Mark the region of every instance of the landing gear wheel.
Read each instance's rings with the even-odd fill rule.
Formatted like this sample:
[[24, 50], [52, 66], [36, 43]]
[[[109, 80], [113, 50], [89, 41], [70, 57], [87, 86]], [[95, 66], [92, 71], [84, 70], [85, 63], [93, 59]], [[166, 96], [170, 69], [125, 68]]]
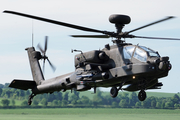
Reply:
[[141, 101], [144, 101], [146, 98], [146, 92], [143, 90], [141, 90], [138, 95], [138, 99]]
[[115, 98], [118, 94], [118, 89], [116, 87], [112, 87], [110, 91], [110, 93], [111, 97]]
[[66, 89], [62, 89], [62, 92], [66, 92]]

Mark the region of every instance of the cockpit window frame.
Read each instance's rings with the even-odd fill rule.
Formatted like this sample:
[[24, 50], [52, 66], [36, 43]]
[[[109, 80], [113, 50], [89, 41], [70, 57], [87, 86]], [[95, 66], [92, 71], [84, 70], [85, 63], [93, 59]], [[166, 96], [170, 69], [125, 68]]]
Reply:
[[[148, 57], [159, 57], [160, 59], [160, 54], [159, 56], [158, 52], [156, 52], [153, 50], [144, 46], [134, 45], [127, 45], [129, 46], [124, 46], [123, 49], [123, 56], [125, 60], [130, 60], [131, 62], [132, 58], [138, 59], [136, 60], [143, 62], [147, 62]], [[140, 53], [136, 53], [136, 51], [138, 52]], [[152, 54], [152, 55], [150, 54], [151, 52]], [[132, 50], [129, 50], [130, 49]], [[138, 50], [140, 51], [137, 51]]]
[[[137, 59], [139, 61], [143, 62], [147, 62], [148, 56], [147, 51], [146, 51], [140, 47], [138, 46], [136, 46], [136, 47], [133, 54], [133, 58]], [[139, 52], [139, 53], [138, 54], [138, 52]], [[141, 53], [140, 54], [140, 52], [141, 52]], [[144, 54], [144, 55], [143, 56], [143, 54]]]
[[[160, 58], [160, 57], [159, 53], [151, 49], [144, 46], [138, 46], [145, 51], [146, 51], [146, 52], [149, 58], [150, 57], [156, 57]], [[151, 53], [155, 54], [153, 55], [149, 54]]]
[[[124, 59], [128, 59], [128, 60], [131, 60], [134, 51], [136, 46], [133, 45], [124, 46], [124, 48], [123, 48], [123, 56], [124, 56]], [[129, 50], [129, 48], [133, 50]], [[130, 48], [131, 46], [132, 48]], [[129, 47], [129, 48], [128, 48]], [[127, 49], [128, 48], [128, 49]]]

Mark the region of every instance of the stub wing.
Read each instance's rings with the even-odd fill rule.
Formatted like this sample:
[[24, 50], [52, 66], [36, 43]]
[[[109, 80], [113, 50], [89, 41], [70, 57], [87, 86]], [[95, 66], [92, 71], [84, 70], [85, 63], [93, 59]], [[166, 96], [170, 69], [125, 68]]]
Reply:
[[9, 87], [23, 90], [26, 90], [34, 88], [36, 86], [36, 82], [35, 81], [27, 80], [22, 80], [14, 79], [9, 86]]

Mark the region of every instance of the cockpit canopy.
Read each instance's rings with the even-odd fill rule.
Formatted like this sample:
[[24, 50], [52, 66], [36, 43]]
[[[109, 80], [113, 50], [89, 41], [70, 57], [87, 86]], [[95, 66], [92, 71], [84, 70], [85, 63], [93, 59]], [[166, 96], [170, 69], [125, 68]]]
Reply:
[[133, 59], [134, 58], [142, 62], [147, 62], [147, 58], [150, 57], [160, 57], [160, 55], [156, 52], [153, 50], [143, 46], [137, 46], [132, 45], [128, 46], [125, 46], [123, 49], [124, 59], [131, 59], [133, 55]]

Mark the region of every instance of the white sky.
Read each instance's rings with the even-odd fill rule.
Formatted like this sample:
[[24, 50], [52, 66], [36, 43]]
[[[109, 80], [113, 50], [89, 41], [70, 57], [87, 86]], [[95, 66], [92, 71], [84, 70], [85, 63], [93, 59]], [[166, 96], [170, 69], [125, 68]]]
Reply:
[[[109, 23], [108, 19], [111, 14], [125, 14], [131, 16], [131, 23], [125, 26], [124, 31], [128, 31], [163, 18], [167, 16], [177, 16], [175, 18], [132, 33], [136, 35], [162, 37], [169, 37], [180, 38], [180, 0], [0, 0], [0, 11], [9, 10], [30, 14], [74, 24], [102, 30], [115, 31], [115, 28], [113, 24]], [[74, 55], [77, 53], [71, 53], [71, 49], [80, 49], [85, 52], [86, 51], [98, 49], [102, 49], [106, 43], [112, 44], [110, 39], [105, 40], [101, 39], [77, 39], [69, 37], [69, 35], [76, 34], [94, 34], [81, 31], [35, 20], [5, 13], [0, 13], [0, 45], [1, 43], [0, 52], [0, 83], [2, 84], [11, 82], [14, 78], [27, 79], [32, 79], [29, 63], [26, 51], [24, 49], [27, 47], [32, 46], [31, 42], [32, 30], [33, 27], [34, 39], [34, 47], [40, 42], [43, 47], [45, 36], [49, 36], [48, 50], [47, 54], [52, 63], [58, 68], [55, 73], [52, 72], [48, 64], [46, 64], [45, 75], [46, 78], [51, 78], [74, 70]], [[180, 41], [162, 41], [138, 39], [126, 39], [127, 42], [131, 42], [134, 44], [138, 44], [146, 46], [159, 52], [161, 56], [169, 56], [173, 67], [168, 76], [160, 80], [164, 85], [161, 90], [153, 90], [159, 92], [168, 92], [175, 93], [180, 92], [179, 84], [180, 86], [179, 70], [180, 66], [179, 62], [180, 56], [179, 52], [180, 50]]]

